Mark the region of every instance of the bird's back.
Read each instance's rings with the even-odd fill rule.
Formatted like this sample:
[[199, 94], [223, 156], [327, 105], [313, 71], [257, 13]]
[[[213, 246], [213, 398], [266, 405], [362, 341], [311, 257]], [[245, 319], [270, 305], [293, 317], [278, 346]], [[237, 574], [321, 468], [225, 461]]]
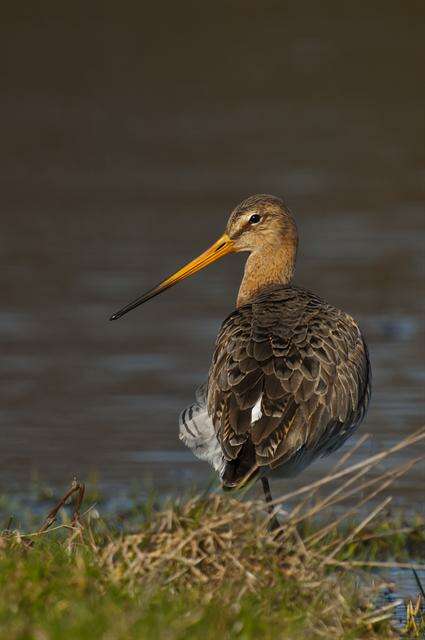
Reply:
[[265, 469], [279, 469], [282, 475], [294, 475], [318, 456], [334, 451], [351, 435], [366, 414], [370, 393], [370, 368], [367, 347], [356, 323], [349, 315], [329, 305], [313, 293], [298, 287], [277, 285], [265, 290], [250, 303], [234, 311], [224, 322], [218, 337], [208, 380], [207, 411], [225, 460], [223, 482], [229, 486], [237, 484], [252, 465]]

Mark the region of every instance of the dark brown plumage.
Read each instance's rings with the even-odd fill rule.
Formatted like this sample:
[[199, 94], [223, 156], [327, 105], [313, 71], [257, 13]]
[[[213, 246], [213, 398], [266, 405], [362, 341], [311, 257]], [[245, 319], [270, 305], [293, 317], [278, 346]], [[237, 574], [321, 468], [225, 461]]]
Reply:
[[[232, 486], [240, 482], [250, 465], [257, 465], [265, 470], [279, 468], [283, 476], [295, 474], [317, 457], [335, 450], [350, 436], [364, 417], [370, 394], [370, 370], [367, 349], [357, 325], [349, 315], [327, 304], [316, 295], [304, 289], [288, 285], [274, 285], [264, 290], [251, 301], [233, 312], [224, 322], [218, 337], [208, 382], [208, 410], [227, 463], [223, 476], [225, 484]], [[261, 417], [252, 423], [252, 410], [261, 397]]]

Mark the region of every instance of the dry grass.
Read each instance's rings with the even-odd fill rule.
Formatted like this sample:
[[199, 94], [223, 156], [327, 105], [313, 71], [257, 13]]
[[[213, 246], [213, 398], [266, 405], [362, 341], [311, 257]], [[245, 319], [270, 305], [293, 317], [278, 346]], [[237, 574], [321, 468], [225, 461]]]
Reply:
[[[103, 590], [109, 585], [126, 590], [130, 598], [144, 598], [147, 602], [161, 592], [169, 598], [187, 598], [187, 617], [199, 626], [208, 607], [215, 603], [219, 611], [230, 610], [228, 623], [237, 630], [238, 616], [248, 600], [256, 603], [256, 615], [268, 621], [273, 638], [297, 638], [309, 633], [311, 638], [388, 638], [400, 636], [390, 624], [396, 602], [378, 608], [374, 605], [379, 580], [360, 570], [369, 567], [421, 567], [407, 559], [396, 562], [386, 554], [379, 554], [380, 542], [385, 550], [391, 538], [424, 540], [423, 523], [389, 527], [385, 515], [391, 500], [388, 491], [391, 485], [422, 458], [417, 457], [403, 464], [379, 470], [382, 462], [405, 447], [416, 445], [425, 438], [425, 430], [421, 429], [390, 449], [353, 465], [348, 464], [350, 457], [366, 438], [341, 459], [332, 473], [319, 481], [280, 497], [274, 501], [282, 526], [272, 534], [268, 529], [270, 517], [265, 515], [263, 503], [220, 494], [212, 494], [165, 506], [145, 520], [137, 533], [112, 534], [100, 529], [90, 509], [80, 516], [84, 487], [77, 482], [49, 514], [45, 522], [37, 531], [27, 534], [15, 531], [3, 531], [3, 553], [17, 546], [30, 549], [51, 531], [68, 532], [64, 544], [74, 557], [89, 552], [91, 561], [98, 568]], [[407, 604], [405, 637], [420, 637], [423, 630], [423, 603], [420, 597], [417, 602]], [[57, 516], [62, 506], [72, 495], [77, 496], [72, 520], [55, 526]], [[209, 637], [207, 628], [200, 625], [199, 636], [186, 629], [185, 635], [167, 633], [164, 638]], [[243, 628], [250, 628], [245, 613], [239, 621]], [[224, 637], [240, 637], [224, 627]], [[193, 595], [204, 613], [199, 612], [192, 600]], [[345, 505], [344, 509], [335, 514], [335, 505]], [[281, 504], [285, 504], [285, 512], [278, 512]]]

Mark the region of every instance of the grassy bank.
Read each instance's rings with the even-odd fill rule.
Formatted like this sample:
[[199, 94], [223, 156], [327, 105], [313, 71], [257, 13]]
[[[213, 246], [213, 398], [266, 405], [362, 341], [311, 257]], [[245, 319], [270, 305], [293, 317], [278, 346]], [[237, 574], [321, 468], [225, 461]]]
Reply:
[[[29, 533], [6, 527], [0, 538], [0, 636], [11, 640], [90, 639], [185, 640], [205, 638], [277, 639], [320, 638], [331, 639], [392, 638], [401, 635], [392, 627], [392, 604], [377, 604], [380, 581], [371, 570], [396, 564], [411, 566], [413, 557], [418, 564], [425, 553], [424, 522], [411, 518], [407, 521], [389, 512], [388, 486], [409, 468], [408, 464], [380, 472], [377, 466], [388, 455], [349, 467], [347, 454], [330, 478], [276, 501], [285, 503], [285, 514], [280, 516], [283, 530], [273, 534], [268, 531], [268, 518], [261, 503], [251, 502], [242, 496], [211, 494], [140, 511], [136, 529], [133, 522], [125, 532], [104, 521], [90, 504], [83, 501], [82, 488], [77, 485], [68, 500], [75, 501], [69, 512], [60, 500], [41, 527]], [[404, 637], [420, 637], [425, 627], [417, 603], [411, 603]], [[350, 506], [335, 510], [350, 498]]]

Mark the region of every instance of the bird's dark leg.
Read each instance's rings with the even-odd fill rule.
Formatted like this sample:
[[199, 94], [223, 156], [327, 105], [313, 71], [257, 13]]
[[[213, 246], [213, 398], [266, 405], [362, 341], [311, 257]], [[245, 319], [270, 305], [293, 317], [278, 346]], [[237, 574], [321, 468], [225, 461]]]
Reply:
[[269, 513], [271, 517], [269, 523], [270, 532], [280, 528], [280, 524], [278, 519], [275, 514], [275, 507], [271, 504], [273, 500], [271, 493], [270, 486], [267, 477], [263, 476], [260, 477], [264, 493], [268, 513]]

